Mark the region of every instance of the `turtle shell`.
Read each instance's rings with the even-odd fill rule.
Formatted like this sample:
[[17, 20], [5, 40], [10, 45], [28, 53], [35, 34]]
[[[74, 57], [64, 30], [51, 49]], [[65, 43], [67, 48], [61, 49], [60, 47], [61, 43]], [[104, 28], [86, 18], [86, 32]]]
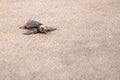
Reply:
[[31, 20], [30, 20], [25, 24], [26, 28], [38, 28], [39, 25], [41, 25], [43, 24], [37, 21]]

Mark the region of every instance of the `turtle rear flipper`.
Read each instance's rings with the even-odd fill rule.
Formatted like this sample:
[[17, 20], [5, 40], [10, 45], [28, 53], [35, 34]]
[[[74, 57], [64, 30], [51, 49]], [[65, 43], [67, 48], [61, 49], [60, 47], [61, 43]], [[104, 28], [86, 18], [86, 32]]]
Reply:
[[20, 26], [19, 29], [26, 29], [26, 28], [25, 24], [24, 26]]
[[38, 33], [38, 30], [36, 28], [32, 28], [34, 29], [29, 30], [25, 33], [22, 34], [26, 35], [29, 35]]
[[26, 35], [28, 35], [35, 34], [33, 32], [29, 31], [25, 33], [22, 34]]

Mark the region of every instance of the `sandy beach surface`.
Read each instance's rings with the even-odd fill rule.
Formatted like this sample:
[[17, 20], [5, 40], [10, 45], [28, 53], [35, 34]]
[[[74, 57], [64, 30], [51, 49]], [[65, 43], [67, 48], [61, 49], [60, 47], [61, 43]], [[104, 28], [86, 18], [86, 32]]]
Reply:
[[[0, 0], [0, 80], [120, 80], [120, 0]], [[18, 28], [25, 24], [29, 20], [35, 20], [39, 21], [48, 26], [55, 27], [57, 28], [57, 30], [46, 34], [24, 35], [22, 34], [26, 31]]]

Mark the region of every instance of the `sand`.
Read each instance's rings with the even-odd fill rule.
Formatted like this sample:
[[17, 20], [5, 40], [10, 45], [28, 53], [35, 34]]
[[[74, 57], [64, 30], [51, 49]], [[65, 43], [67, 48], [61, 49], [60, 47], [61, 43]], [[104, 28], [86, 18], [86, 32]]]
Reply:
[[[120, 80], [120, 0], [0, 0], [0, 80]], [[24, 31], [18, 28], [25, 24], [29, 20], [35, 20], [39, 21], [48, 26], [55, 27], [58, 29], [47, 34], [23, 35]]]

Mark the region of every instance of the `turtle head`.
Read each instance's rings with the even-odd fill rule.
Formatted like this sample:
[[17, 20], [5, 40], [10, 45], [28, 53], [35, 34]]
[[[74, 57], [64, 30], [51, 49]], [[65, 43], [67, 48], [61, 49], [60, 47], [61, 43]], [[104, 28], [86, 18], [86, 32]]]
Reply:
[[57, 28], [50, 27], [43, 25], [42, 24], [39, 28], [39, 31], [43, 33], [45, 33], [56, 30]]
[[47, 33], [48, 29], [47, 30], [47, 26], [41, 25], [39, 29], [39, 31], [43, 33]]

